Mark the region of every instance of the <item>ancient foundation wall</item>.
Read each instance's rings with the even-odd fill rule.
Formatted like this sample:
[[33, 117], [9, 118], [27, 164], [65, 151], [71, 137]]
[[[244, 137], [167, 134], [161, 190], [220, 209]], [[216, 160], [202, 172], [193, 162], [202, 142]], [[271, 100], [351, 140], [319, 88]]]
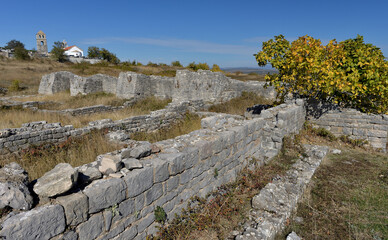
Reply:
[[[112, 153], [107, 157], [98, 158], [96, 162], [77, 168], [80, 173], [87, 174], [93, 168], [101, 170], [104, 161], [111, 159], [116, 163], [124, 162], [123, 170], [114, 163], [116, 172], [112, 171], [102, 179], [95, 180], [86, 186], [76, 185], [71, 193], [65, 193], [60, 196], [51, 197], [51, 203], [36, 208], [32, 210], [14, 215], [5, 220], [1, 225], [0, 237], [8, 239], [29, 239], [29, 235], [41, 239], [145, 239], [147, 234], [154, 234], [157, 230], [154, 212], [157, 206], [161, 206], [167, 214], [169, 221], [186, 206], [190, 198], [195, 195], [204, 196], [221, 185], [235, 180], [238, 173], [254, 157], [261, 163], [271, 158], [277, 154], [282, 145], [282, 140], [285, 135], [299, 131], [303, 125], [305, 117], [304, 101], [297, 101], [293, 103], [279, 105], [274, 108], [263, 111], [260, 115], [251, 120], [237, 120], [230, 116], [220, 115], [209, 117], [202, 120], [203, 129], [172, 139], [155, 143], [160, 152], [147, 149], [146, 144]], [[128, 157], [137, 158], [141, 164], [141, 168], [129, 168]]]
[[[57, 143], [65, 141], [70, 137], [77, 137], [95, 130], [101, 129], [116, 130], [124, 130], [129, 133], [139, 131], [150, 131], [169, 126], [171, 124], [181, 118], [188, 111], [193, 111], [204, 106], [201, 101], [194, 102], [171, 103], [164, 109], [152, 112], [148, 115], [136, 116], [125, 119], [114, 121], [107, 119], [100, 120], [89, 123], [89, 126], [81, 128], [75, 128], [71, 125], [63, 126], [59, 123], [48, 123], [44, 121], [23, 124], [22, 128], [0, 129], [0, 157], [6, 157], [10, 154], [19, 152], [30, 147], [31, 145], [38, 146], [47, 143]], [[77, 109], [75, 113], [70, 110], [70, 113], [78, 114], [83, 111], [90, 111], [89, 107], [84, 109]], [[96, 110], [94, 107], [92, 110]]]
[[308, 105], [308, 120], [316, 126], [325, 128], [331, 132], [336, 136], [347, 135], [354, 139], [363, 139], [368, 141], [371, 147], [376, 149], [380, 149], [385, 152], [387, 151], [388, 127], [388, 115], [384, 115], [366, 114], [354, 109], [345, 109], [337, 107], [333, 105], [326, 105], [313, 103]]

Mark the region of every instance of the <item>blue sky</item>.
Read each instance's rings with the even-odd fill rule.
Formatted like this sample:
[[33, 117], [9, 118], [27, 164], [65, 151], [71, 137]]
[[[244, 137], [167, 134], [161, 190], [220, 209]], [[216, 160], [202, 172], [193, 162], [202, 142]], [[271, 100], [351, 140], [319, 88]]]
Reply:
[[27, 0], [18, 1], [2, 1], [0, 19], [0, 46], [4, 46], [9, 40], [16, 39], [22, 41], [28, 49], [36, 48], [35, 35], [40, 29], [46, 33], [50, 51], [54, 41], [66, 40], [69, 45], [78, 45], [86, 54], [88, 46], [96, 46], [105, 48], [116, 54], [122, 60], [137, 60], [144, 63], [152, 62], [167, 63], [177, 60], [186, 65], [190, 62], [206, 62], [210, 65], [215, 63], [223, 67], [257, 67], [253, 54], [260, 50], [262, 42], [282, 33], [290, 41], [306, 34], [320, 39], [325, 43], [334, 38], [340, 41], [362, 35], [365, 41], [381, 48], [385, 56], [388, 57], [388, 0], [350, 1], [346, 0], [304, 1], [293, 0], [285, 1], [230, 1], [226, 0], [188, 1], [183, 0], [145, 1], [93, 0], [95, 1], [77, 0], [60, 1], [46, 0], [33, 1]]

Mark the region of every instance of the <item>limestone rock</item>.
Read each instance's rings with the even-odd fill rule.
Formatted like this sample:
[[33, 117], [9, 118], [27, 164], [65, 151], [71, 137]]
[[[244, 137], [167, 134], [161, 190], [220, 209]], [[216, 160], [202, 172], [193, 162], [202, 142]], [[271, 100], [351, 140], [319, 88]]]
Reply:
[[142, 144], [138, 146], [131, 148], [124, 149], [121, 153], [121, 156], [123, 159], [128, 158], [134, 158], [139, 159], [150, 155], [152, 151], [151, 144], [147, 143], [149, 144]]
[[295, 232], [291, 232], [287, 237], [286, 240], [301, 240], [301, 239]]
[[57, 198], [56, 201], [63, 206], [65, 212], [66, 220], [66, 224], [74, 226], [78, 224], [87, 220], [88, 212], [88, 201], [87, 196], [79, 192], [73, 194]]
[[40, 94], [47, 94], [51, 95], [60, 92], [66, 91], [70, 89], [70, 81], [74, 79], [75, 78], [83, 78], [70, 72], [64, 71], [60, 71], [62, 72], [57, 72], [49, 74], [43, 76], [41, 80], [38, 92]]
[[0, 131], [0, 138], [5, 138], [11, 135], [11, 131], [8, 129], [3, 129], [1, 130]]
[[0, 239], [4, 238], [5, 239], [48, 239], [61, 233], [64, 231], [66, 226], [65, 221], [65, 217], [63, 208], [59, 205], [50, 205], [41, 207], [25, 212], [17, 214], [5, 220], [1, 225], [0, 235]]
[[0, 169], [0, 209], [8, 206], [14, 209], [24, 210], [28, 210], [31, 208], [33, 201], [28, 188], [28, 174], [16, 163], [13, 162]]
[[78, 171], [71, 166], [70, 164], [66, 163], [60, 163], [53, 169], [37, 180], [37, 182], [34, 186], [34, 190], [39, 196], [46, 197], [52, 197], [66, 192], [72, 188], [77, 182], [78, 176]]
[[97, 167], [92, 165], [93, 164], [86, 164], [77, 168], [78, 172], [79, 172], [78, 181], [81, 184], [87, 184], [93, 181], [94, 180], [99, 179], [102, 177], [102, 173], [99, 171]]
[[128, 134], [124, 132], [120, 131], [114, 131], [116, 132], [111, 132], [107, 134], [107, 138], [112, 141], [124, 141], [130, 138]]
[[107, 175], [111, 173], [115, 173], [121, 169], [122, 167], [121, 157], [117, 155], [104, 155], [101, 160], [99, 168], [98, 168], [100, 172]]
[[87, 186], [83, 192], [88, 197], [89, 205], [89, 213], [94, 213], [118, 203], [122, 202], [126, 197], [126, 185], [122, 179], [116, 178], [109, 179], [103, 179], [94, 181], [91, 185]]
[[122, 162], [123, 162], [126, 169], [130, 170], [135, 169], [142, 168], [143, 166], [139, 160], [134, 158], [125, 158], [127, 159], [123, 159]]

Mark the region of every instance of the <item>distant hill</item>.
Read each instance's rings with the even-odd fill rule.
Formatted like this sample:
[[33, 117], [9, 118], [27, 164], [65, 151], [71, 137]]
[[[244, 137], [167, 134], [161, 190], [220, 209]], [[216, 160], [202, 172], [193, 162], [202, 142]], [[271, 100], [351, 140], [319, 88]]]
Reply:
[[278, 71], [275, 69], [261, 68], [257, 68], [241, 67], [237, 67], [235, 68], [223, 68], [222, 70], [226, 72], [235, 72], [250, 73], [254, 72], [260, 74], [267, 74], [268, 72], [270, 73], [274, 73]]

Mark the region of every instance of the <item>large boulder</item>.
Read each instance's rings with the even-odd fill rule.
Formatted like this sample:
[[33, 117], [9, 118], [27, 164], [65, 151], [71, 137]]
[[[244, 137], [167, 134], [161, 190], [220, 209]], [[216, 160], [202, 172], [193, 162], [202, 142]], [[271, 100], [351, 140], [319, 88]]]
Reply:
[[70, 164], [66, 163], [61, 163], [38, 179], [36, 184], [34, 185], [33, 189], [35, 193], [42, 197], [52, 197], [66, 192], [72, 188], [77, 182], [78, 176], [78, 171], [71, 166]]
[[49, 74], [43, 76], [41, 80], [38, 92], [40, 94], [51, 95], [59, 92], [68, 91], [70, 88], [70, 82], [75, 79], [81, 79], [82, 77], [76, 75], [70, 72], [64, 71], [59, 71], [61, 72], [57, 72]]
[[10, 207], [14, 209], [23, 210], [27, 210], [31, 209], [33, 203], [33, 199], [30, 194], [29, 190], [27, 186], [29, 181], [27, 172], [21, 167], [16, 163], [13, 162], [0, 169], [0, 208]]

